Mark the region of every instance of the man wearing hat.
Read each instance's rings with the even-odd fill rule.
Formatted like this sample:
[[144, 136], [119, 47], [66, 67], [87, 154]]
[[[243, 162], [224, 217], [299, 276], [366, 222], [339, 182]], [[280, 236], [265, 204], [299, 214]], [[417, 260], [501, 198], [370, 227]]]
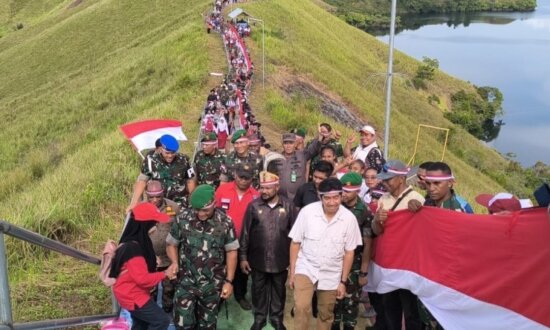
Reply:
[[175, 325], [180, 329], [216, 329], [218, 310], [220, 299], [227, 299], [232, 295], [234, 274], [237, 264], [239, 243], [236, 237], [232, 221], [223, 211], [216, 208], [214, 198], [214, 188], [209, 185], [199, 185], [192, 194], [190, 200], [190, 208], [186, 209], [179, 213], [166, 240], [167, 244], [167, 254], [171, 261], [169, 269], [178, 273], [175, 297]]
[[499, 215], [508, 214], [522, 209], [521, 201], [511, 194], [506, 192], [501, 192], [494, 195], [488, 194], [482, 194], [478, 195], [475, 199], [477, 203], [487, 208], [489, 214], [495, 214]]
[[[234, 172], [235, 181], [223, 184], [215, 191], [215, 201], [218, 208], [222, 208], [233, 221], [237, 237], [239, 239], [242, 229], [242, 225], [245, 212], [249, 204], [260, 196], [259, 192], [251, 185], [253, 180], [254, 170], [248, 163], [240, 163], [235, 165], [235, 174]], [[248, 276], [237, 268], [234, 285], [235, 291], [235, 298], [243, 309], [247, 310], [251, 310], [251, 305], [246, 299]]]
[[[166, 253], [166, 238], [170, 231], [172, 224], [175, 220], [176, 215], [180, 210], [180, 206], [174, 202], [168, 199], [163, 197], [164, 191], [161, 183], [157, 180], [151, 180], [147, 182], [146, 191], [146, 198], [148, 202], [156, 206], [162, 213], [166, 213], [170, 218], [169, 223], [156, 223], [156, 230], [149, 235], [153, 244], [153, 248], [157, 257], [157, 271], [163, 271], [169, 267], [171, 263]], [[162, 308], [167, 312], [171, 312], [173, 307], [174, 286], [169, 279], [164, 279], [162, 282]], [[154, 297], [156, 294], [156, 289], [153, 295]]]
[[251, 273], [252, 281], [251, 293], [254, 316], [254, 323], [250, 329], [261, 330], [266, 324], [268, 316], [272, 326], [277, 330], [286, 329], [283, 322], [286, 293], [285, 285], [288, 273], [290, 240], [288, 236], [296, 215], [291, 201], [279, 194], [279, 176], [263, 170], [260, 174], [260, 188], [261, 198], [252, 201], [248, 206], [244, 217], [242, 234], [240, 238], [239, 259], [242, 272], [246, 274]]
[[190, 163], [189, 158], [185, 155], [178, 153], [179, 145], [178, 141], [171, 135], [164, 135], [160, 137], [161, 149], [160, 153], [147, 156], [143, 161], [140, 174], [134, 187], [134, 190], [130, 205], [127, 210], [131, 210], [140, 200], [145, 190], [147, 182], [152, 179], [159, 180], [162, 184], [164, 188], [164, 197], [172, 200], [182, 206], [186, 206], [188, 197], [195, 187], [194, 175]]
[[309, 329], [309, 325], [311, 310], [311, 300], [314, 290], [317, 294], [319, 314], [317, 320], [317, 329], [330, 329], [334, 320], [334, 307], [337, 299], [344, 298], [349, 275], [354, 257], [354, 250], [363, 243], [361, 233], [355, 217], [351, 211], [341, 206], [342, 194], [342, 184], [337, 178], [328, 178], [319, 185], [320, 201], [312, 203], [301, 209], [289, 235], [292, 240], [290, 251], [289, 286], [294, 289], [295, 311], [295, 329]]
[[194, 170], [198, 184], [209, 184], [217, 188], [220, 183], [220, 178], [225, 171], [225, 157], [217, 148], [218, 143], [216, 134], [212, 132], [206, 134], [202, 137], [201, 142], [202, 150], [197, 153], [193, 164]]
[[348, 158], [351, 154], [354, 159], [359, 159], [363, 161], [367, 167], [374, 167], [380, 172], [385, 162], [382, 152], [378, 146], [376, 140], [376, 131], [371, 125], [365, 125], [359, 130], [360, 136], [360, 144], [354, 149], [352, 149], [352, 145], [357, 137], [353, 136], [348, 139], [344, 148], [344, 156]]
[[[377, 175], [387, 192], [382, 195], [378, 202], [378, 210], [376, 211], [372, 225], [373, 232], [377, 235], [383, 234], [384, 226], [388, 218], [388, 212], [407, 209], [410, 201], [415, 200], [422, 204], [425, 198], [406, 184], [407, 175], [414, 174], [405, 164], [398, 160], [389, 160], [382, 168], [381, 172]], [[383, 311], [388, 329], [393, 330], [401, 329], [403, 314], [405, 319], [406, 329], [421, 329], [421, 323], [417, 301], [417, 297], [408, 290], [400, 289], [382, 295], [382, 301]], [[377, 311], [374, 305], [376, 312], [380, 314], [380, 307]], [[377, 314], [377, 321], [379, 317]]]
[[226, 157], [226, 162], [227, 172], [223, 181], [234, 181], [234, 172], [237, 164], [246, 163], [250, 165], [253, 171], [253, 179], [252, 184], [255, 188], [259, 188], [259, 173], [262, 169], [263, 164], [261, 156], [249, 150], [249, 141], [245, 130], [238, 130], [233, 135], [231, 139], [234, 149], [234, 151], [230, 152]]
[[277, 164], [277, 172], [280, 179], [281, 194], [292, 200], [293, 200], [299, 187], [306, 183], [307, 167], [307, 162], [318, 154], [322, 144], [329, 139], [323, 140], [323, 136], [319, 134], [317, 139], [314, 140], [305, 150], [297, 151], [296, 148], [296, 135], [293, 133], [286, 133], [282, 135], [283, 145], [283, 156], [285, 157], [285, 161], [279, 162]]
[[372, 241], [374, 237], [371, 227], [371, 223], [373, 216], [368, 207], [362, 201], [359, 197], [359, 193], [363, 179], [360, 174], [355, 172], [348, 172], [340, 178], [343, 187], [342, 198], [342, 205], [353, 213], [357, 220], [363, 239], [362, 245], [356, 248], [353, 262], [349, 276], [344, 299], [338, 300], [334, 311], [335, 319], [332, 325], [332, 330], [340, 329], [341, 322], [344, 330], [350, 330], [354, 329], [357, 323], [358, 309], [362, 286], [366, 284], [368, 265], [370, 260]]

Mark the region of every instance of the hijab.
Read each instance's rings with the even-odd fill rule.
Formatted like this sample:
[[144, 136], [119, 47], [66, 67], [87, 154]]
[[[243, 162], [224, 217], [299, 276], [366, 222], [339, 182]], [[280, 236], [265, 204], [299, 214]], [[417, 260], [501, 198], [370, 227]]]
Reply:
[[127, 224], [124, 230], [111, 265], [110, 277], [117, 278], [120, 274], [122, 268], [127, 261], [135, 257], [143, 257], [146, 261], [148, 272], [156, 272], [156, 257], [154, 251], [152, 242], [149, 236], [150, 229], [154, 227], [156, 223], [155, 221], [136, 221], [133, 213], [131, 213]]

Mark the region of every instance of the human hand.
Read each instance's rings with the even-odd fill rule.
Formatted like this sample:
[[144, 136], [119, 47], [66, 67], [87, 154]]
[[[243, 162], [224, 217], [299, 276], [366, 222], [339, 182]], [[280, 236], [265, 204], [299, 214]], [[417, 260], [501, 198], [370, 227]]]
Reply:
[[334, 139], [338, 141], [339, 141], [342, 135], [340, 132], [335, 129], [333, 132]]
[[420, 201], [413, 199], [408, 202], [408, 210], [412, 212], [416, 212], [419, 211], [422, 206], [422, 202], [421, 204]]
[[231, 296], [233, 292], [233, 286], [231, 283], [227, 282], [223, 285], [222, 289], [221, 296], [222, 299], [226, 300], [231, 297]]
[[352, 135], [348, 137], [346, 141], [347, 144], [352, 145], [356, 140], [356, 136], [354, 135]]
[[368, 282], [368, 277], [366, 276], [359, 276], [358, 281], [358, 282], [361, 287], [365, 286]]
[[246, 274], [249, 274], [251, 270], [251, 268], [248, 262], [249, 261], [243, 260], [245, 261], [241, 261], [240, 264], [241, 271]]
[[294, 284], [295, 278], [294, 274], [291, 274], [288, 279], [289, 287], [290, 289], [294, 290]]
[[381, 203], [378, 210], [375, 215], [375, 220], [383, 229], [386, 219], [387, 221], [388, 215], [388, 211], [383, 209], [383, 204]]
[[345, 296], [346, 291], [346, 287], [343, 283], [339, 283], [337, 290], [337, 292], [336, 299], [340, 300], [344, 298]]
[[173, 263], [165, 270], [170, 274], [169, 278], [172, 279], [176, 278], [179, 267], [177, 263]]

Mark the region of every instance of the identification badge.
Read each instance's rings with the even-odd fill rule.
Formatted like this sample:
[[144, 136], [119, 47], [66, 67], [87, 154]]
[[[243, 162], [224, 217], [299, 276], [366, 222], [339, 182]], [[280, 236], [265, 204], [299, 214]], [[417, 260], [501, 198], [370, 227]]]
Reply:
[[291, 173], [290, 178], [291, 182], [293, 182], [293, 183], [297, 181], [297, 176], [296, 171], [293, 170]]

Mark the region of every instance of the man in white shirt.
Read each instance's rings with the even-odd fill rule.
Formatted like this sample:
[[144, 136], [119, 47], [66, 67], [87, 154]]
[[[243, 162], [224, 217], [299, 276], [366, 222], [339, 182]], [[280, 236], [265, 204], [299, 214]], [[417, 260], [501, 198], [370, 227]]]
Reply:
[[320, 201], [312, 203], [302, 208], [289, 235], [292, 240], [290, 248], [290, 271], [289, 282], [290, 288], [294, 289], [295, 311], [295, 329], [309, 329], [309, 324], [311, 312], [311, 301], [314, 290], [317, 294], [319, 314], [317, 320], [317, 329], [330, 329], [334, 318], [334, 308], [336, 299], [342, 299], [346, 291], [347, 279], [351, 268], [356, 247], [362, 244], [361, 233], [355, 217], [352, 212], [341, 206], [342, 186], [341, 182], [335, 178], [328, 178], [319, 185], [319, 190]]

